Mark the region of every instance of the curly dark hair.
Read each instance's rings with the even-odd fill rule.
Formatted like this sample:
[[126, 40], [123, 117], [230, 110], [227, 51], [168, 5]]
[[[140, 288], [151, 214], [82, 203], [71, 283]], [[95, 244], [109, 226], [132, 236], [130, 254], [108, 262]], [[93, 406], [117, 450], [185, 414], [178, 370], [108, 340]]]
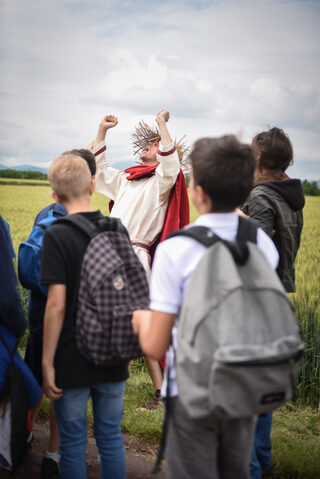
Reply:
[[270, 170], [281, 170], [283, 173], [293, 162], [293, 149], [289, 138], [282, 129], [275, 127], [258, 134], [253, 138], [252, 143], [253, 150], [258, 161], [258, 166]]

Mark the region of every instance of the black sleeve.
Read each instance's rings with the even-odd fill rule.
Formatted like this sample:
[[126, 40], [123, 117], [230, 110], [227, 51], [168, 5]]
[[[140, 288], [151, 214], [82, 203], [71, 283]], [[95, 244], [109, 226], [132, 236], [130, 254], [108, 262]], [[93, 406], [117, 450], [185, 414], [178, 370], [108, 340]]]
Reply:
[[258, 226], [263, 230], [271, 237], [273, 236], [275, 225], [275, 217], [273, 207], [268, 194], [262, 191], [257, 188], [254, 188], [251, 193], [243, 208], [243, 210], [251, 219], [255, 221]]
[[53, 225], [45, 232], [41, 253], [40, 283], [44, 285], [57, 284], [67, 284], [67, 271], [65, 259], [65, 254], [61, 246], [59, 231], [60, 227], [57, 225]]
[[20, 294], [17, 288], [17, 279], [10, 253], [6, 229], [1, 217], [0, 218], [0, 285], [0, 323], [14, 333], [18, 339], [24, 333], [26, 326], [26, 321], [24, 315]]

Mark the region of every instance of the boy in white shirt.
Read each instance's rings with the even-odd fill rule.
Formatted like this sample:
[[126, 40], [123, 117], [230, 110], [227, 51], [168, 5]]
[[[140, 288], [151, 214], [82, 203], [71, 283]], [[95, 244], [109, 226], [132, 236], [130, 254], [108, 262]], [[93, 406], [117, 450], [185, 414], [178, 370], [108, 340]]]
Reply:
[[[150, 303], [151, 311], [138, 311], [134, 313], [133, 326], [138, 335], [144, 352], [157, 359], [167, 351], [166, 363], [170, 365], [170, 376], [171, 414], [168, 433], [166, 454], [168, 475], [169, 479], [177, 478], [181, 479], [199, 477], [203, 479], [215, 478], [226, 479], [249, 479], [249, 465], [254, 431], [255, 417], [249, 418], [226, 420], [217, 420], [209, 424], [199, 424], [189, 417], [179, 400], [174, 360], [177, 343], [177, 332], [179, 325], [179, 315], [190, 276], [206, 250], [203, 245], [188, 237], [178, 236], [169, 239], [158, 246], [153, 265], [150, 288]], [[190, 155], [193, 169], [189, 187], [190, 197], [200, 215], [194, 224], [208, 227], [217, 235], [223, 239], [232, 240], [236, 237], [239, 218], [235, 210], [246, 198], [253, 184], [255, 163], [250, 146], [239, 143], [235, 137], [230, 135], [220, 138], [203, 138], [196, 142]], [[263, 252], [274, 269], [278, 266], [278, 254], [272, 240], [259, 228], [257, 234], [257, 245]], [[165, 397], [168, 378], [166, 376], [161, 392]]]

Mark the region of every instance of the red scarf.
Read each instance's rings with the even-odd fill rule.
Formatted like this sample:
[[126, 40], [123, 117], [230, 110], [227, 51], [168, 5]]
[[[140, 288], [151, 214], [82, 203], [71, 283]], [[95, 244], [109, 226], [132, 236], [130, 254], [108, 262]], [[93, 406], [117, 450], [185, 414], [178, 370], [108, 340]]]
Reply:
[[[176, 182], [171, 191], [163, 227], [160, 236], [152, 246], [150, 253], [152, 258], [157, 244], [162, 241], [171, 233], [183, 227], [188, 224], [190, 220], [189, 203], [185, 178], [181, 169], [180, 170]], [[138, 180], [144, 178], [150, 177], [154, 174], [158, 164], [154, 165], [139, 165], [130, 167], [123, 171], [129, 174], [126, 180]], [[111, 199], [109, 203], [109, 211], [111, 212], [114, 203]]]
[[150, 177], [154, 174], [157, 167], [158, 167], [158, 162], [157, 164], [151, 165], [147, 165], [145, 164], [141, 165], [137, 165], [130, 167], [123, 171], [126, 173], [129, 173], [129, 176], [127, 176], [127, 180], [141, 179], [143, 178]]
[[[169, 234], [189, 224], [190, 216], [189, 202], [185, 178], [181, 168], [175, 183], [171, 190], [164, 222], [160, 236], [153, 244], [150, 250], [151, 260], [153, 260], [155, 250], [159, 242], [163, 241]], [[128, 168], [124, 172], [129, 173], [128, 180], [135, 180], [152, 176], [155, 172], [158, 165], [149, 166], [147, 165], [139, 165]], [[158, 361], [163, 371], [165, 369], [165, 357], [164, 357]]]

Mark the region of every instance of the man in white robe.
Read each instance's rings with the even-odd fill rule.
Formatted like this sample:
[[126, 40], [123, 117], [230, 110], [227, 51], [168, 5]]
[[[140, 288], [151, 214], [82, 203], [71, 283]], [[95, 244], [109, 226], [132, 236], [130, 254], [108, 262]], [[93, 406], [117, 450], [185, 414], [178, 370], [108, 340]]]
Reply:
[[[96, 191], [106, 196], [114, 202], [110, 216], [119, 217], [128, 231], [134, 249], [144, 267], [149, 280], [151, 262], [150, 249], [159, 238], [163, 228], [171, 192], [180, 172], [179, 158], [173, 141], [167, 129], [167, 122], [169, 118], [169, 112], [163, 109], [156, 115], [156, 121], [159, 130], [160, 142], [151, 141], [139, 157], [143, 165], [130, 168], [123, 172], [111, 167], [108, 163], [105, 156], [106, 147], [105, 138], [108, 130], [115, 127], [118, 123], [117, 117], [110, 115], [105, 116], [100, 123], [95, 141], [87, 146], [95, 155], [97, 168], [96, 177]], [[147, 358], [147, 366], [152, 379], [155, 392], [155, 400], [151, 405], [159, 403], [160, 393], [162, 381], [162, 373], [159, 363], [151, 358]]]

